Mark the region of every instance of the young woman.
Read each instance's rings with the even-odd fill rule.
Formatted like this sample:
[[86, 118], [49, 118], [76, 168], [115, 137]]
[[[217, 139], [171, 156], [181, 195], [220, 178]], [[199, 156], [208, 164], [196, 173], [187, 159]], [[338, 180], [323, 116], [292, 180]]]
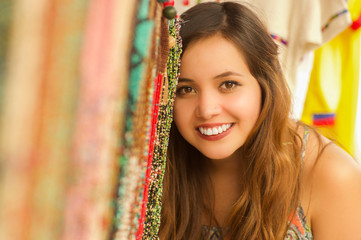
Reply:
[[278, 239], [361, 240], [361, 169], [352, 158], [336, 145], [305, 125], [290, 119], [290, 95], [277, 58], [277, 48], [263, 24], [247, 7], [235, 2], [198, 4], [182, 15], [181, 36], [183, 40], [183, 51], [174, 109], [174, 122], [172, 126], [164, 184], [160, 239], [247, 239]]

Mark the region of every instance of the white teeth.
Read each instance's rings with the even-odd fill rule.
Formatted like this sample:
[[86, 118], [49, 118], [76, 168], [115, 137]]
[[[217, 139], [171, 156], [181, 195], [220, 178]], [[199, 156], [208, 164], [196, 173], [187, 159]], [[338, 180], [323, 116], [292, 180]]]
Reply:
[[218, 134], [218, 130], [215, 126], [212, 130], [212, 135], [217, 135]]
[[212, 129], [208, 129], [206, 132], [206, 135], [212, 135], [213, 131], [212, 133]]
[[216, 135], [226, 131], [227, 130], [233, 125], [231, 124], [224, 124], [221, 126], [210, 128], [206, 128], [200, 127], [199, 130], [203, 135], [211, 136], [212, 135]]

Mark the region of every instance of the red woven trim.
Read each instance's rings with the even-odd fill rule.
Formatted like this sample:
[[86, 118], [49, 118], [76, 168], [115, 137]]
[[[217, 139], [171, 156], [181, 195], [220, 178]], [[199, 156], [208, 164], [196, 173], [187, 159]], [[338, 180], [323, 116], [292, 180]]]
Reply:
[[138, 230], [136, 234], [136, 239], [138, 240], [142, 239], [146, 212], [146, 208], [148, 200], [149, 180], [150, 182], [151, 167], [153, 155], [154, 146], [156, 129], [157, 129], [157, 122], [159, 110], [159, 105], [161, 92], [161, 88], [163, 79], [163, 74], [159, 73], [155, 80], [155, 86], [156, 88], [153, 94], [153, 101], [151, 115], [151, 125], [150, 138], [149, 149], [148, 153], [147, 166], [145, 178], [145, 183], [143, 195], [143, 199], [140, 218], [139, 219], [139, 225]]
[[361, 26], [361, 14], [358, 19], [353, 22], [351, 26], [352, 29], [355, 30], [359, 29]]

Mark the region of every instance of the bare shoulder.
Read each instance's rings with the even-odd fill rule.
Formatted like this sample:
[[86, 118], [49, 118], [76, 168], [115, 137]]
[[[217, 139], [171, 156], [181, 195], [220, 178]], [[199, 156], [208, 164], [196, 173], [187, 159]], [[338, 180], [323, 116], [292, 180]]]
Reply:
[[307, 184], [309, 201], [309, 218], [311, 221], [311, 226], [314, 237], [319, 240], [326, 239], [330, 240], [335, 239], [356, 239], [361, 239], [361, 167], [352, 157], [341, 148], [329, 140], [323, 137], [318, 138], [316, 133], [311, 131], [308, 139], [306, 155], [304, 166], [304, 172], [305, 183]]

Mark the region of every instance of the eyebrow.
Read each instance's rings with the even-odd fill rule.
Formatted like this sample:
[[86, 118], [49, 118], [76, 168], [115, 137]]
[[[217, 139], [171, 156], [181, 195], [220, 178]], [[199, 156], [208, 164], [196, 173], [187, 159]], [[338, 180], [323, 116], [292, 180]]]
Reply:
[[240, 76], [242, 77], [243, 75], [239, 73], [230, 71], [229, 71], [222, 73], [214, 77], [215, 79], [217, 78], [221, 78], [230, 76], [234, 75], [235, 76]]
[[195, 82], [193, 80], [186, 78], [179, 78], [178, 83], [185, 82]]
[[[228, 71], [223, 73], [222, 73], [214, 77], [214, 79], [222, 78], [230, 76], [240, 76], [242, 77], [243, 75], [239, 73], [230, 71]], [[187, 78], [179, 78], [178, 83], [187, 82], [194, 82], [194, 80]]]

